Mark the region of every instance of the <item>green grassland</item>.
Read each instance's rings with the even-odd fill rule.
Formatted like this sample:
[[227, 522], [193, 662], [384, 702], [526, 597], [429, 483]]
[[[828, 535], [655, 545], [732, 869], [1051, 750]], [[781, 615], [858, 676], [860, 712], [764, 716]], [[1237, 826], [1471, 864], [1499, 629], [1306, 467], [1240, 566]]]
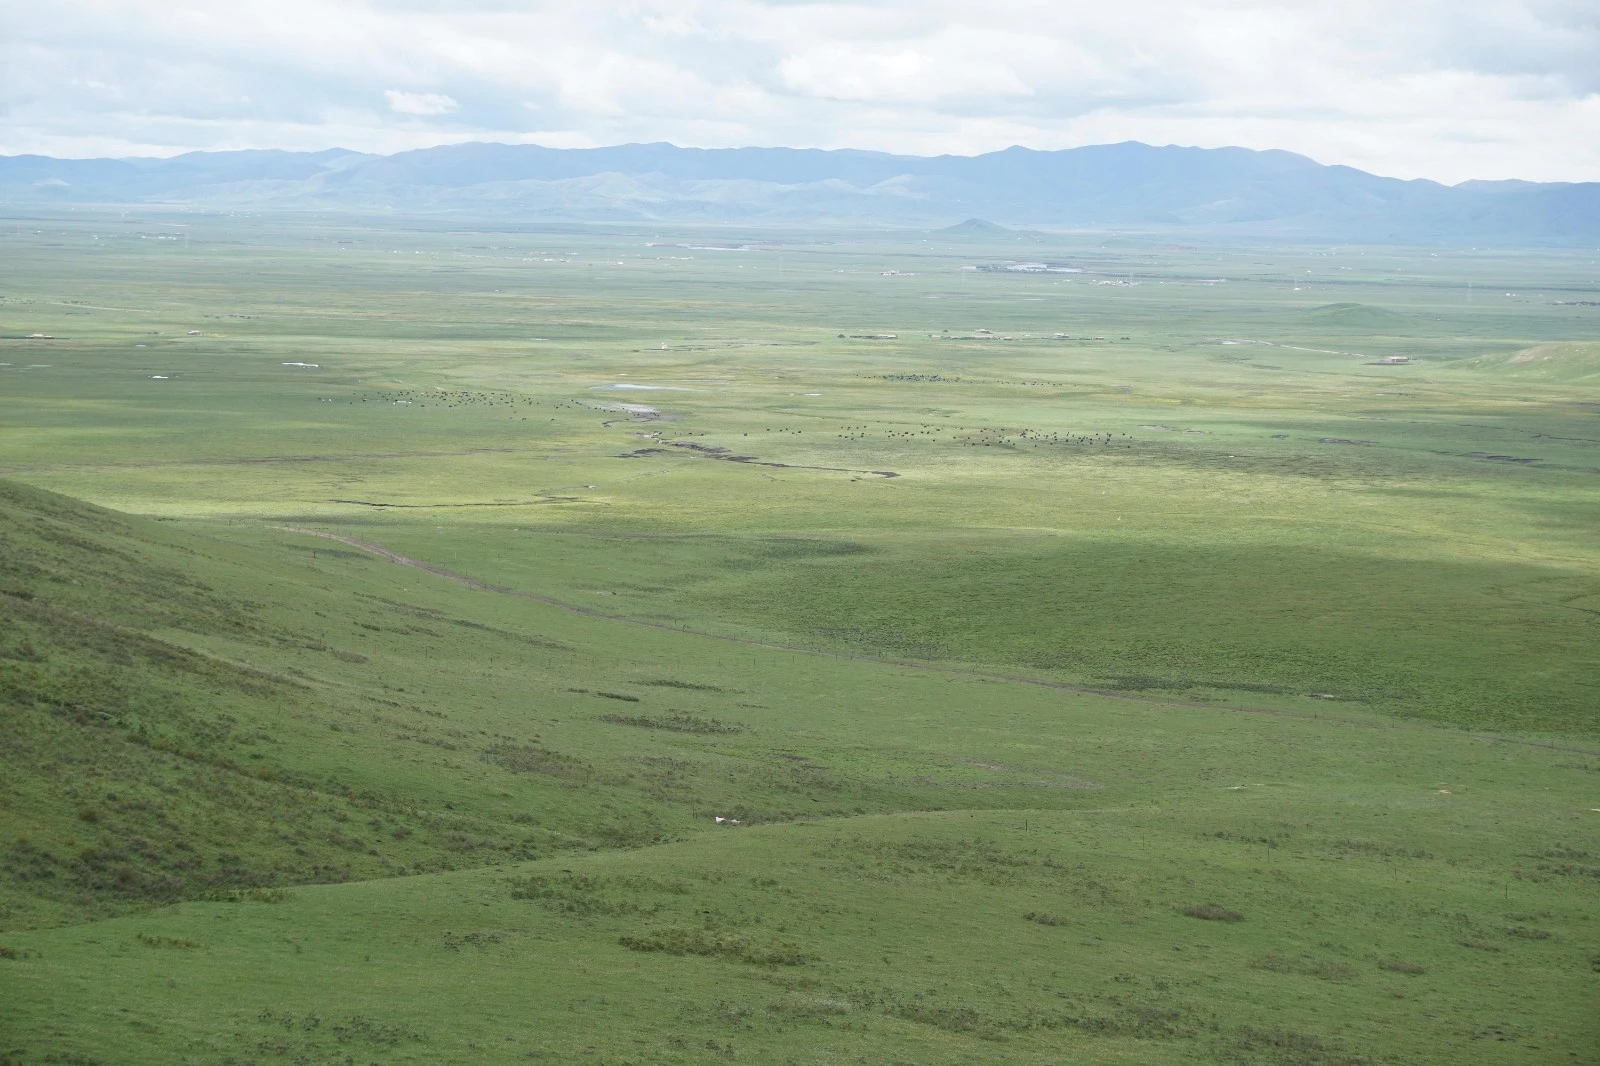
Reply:
[[1175, 245], [1131, 235], [990, 236], [530, 227], [102, 214], [8, 221], [0, 238], [0, 909], [0, 1061], [20, 1063], [788, 1062], [1467, 1063], [1595, 1061], [1600, 954], [1600, 651], [1599, 271], [1590, 253]]

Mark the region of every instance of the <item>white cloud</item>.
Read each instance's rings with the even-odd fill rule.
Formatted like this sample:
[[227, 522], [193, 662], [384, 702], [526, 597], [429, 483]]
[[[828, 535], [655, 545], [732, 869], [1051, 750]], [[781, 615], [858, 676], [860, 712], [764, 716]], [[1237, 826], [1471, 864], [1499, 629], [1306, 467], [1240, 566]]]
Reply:
[[472, 139], [575, 145], [657, 140], [704, 146], [755, 144], [973, 153], [1020, 143], [1044, 149], [1116, 140], [1284, 148], [1401, 177], [1600, 180], [1600, 23], [1593, 0], [1122, 0], [647, 0], [574, 4], [552, 0], [230, 0], [0, 0], [0, 152], [169, 154], [194, 148], [342, 146], [377, 151]]
[[390, 110], [398, 114], [417, 116], [434, 116], [446, 114], [456, 111], [459, 106], [456, 100], [446, 94], [432, 93], [418, 93], [389, 89], [384, 91], [384, 96], [388, 102]]

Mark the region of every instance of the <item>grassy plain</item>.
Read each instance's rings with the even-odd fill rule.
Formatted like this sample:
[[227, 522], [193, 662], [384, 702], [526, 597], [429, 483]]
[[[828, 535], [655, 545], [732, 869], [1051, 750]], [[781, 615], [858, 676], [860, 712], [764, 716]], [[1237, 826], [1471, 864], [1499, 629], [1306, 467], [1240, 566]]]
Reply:
[[1600, 311], [1594, 254], [1195, 245], [1139, 237], [717, 232], [98, 215], [10, 221], [0, 243], [0, 674], [4, 702], [0, 1053], [20, 1062], [1378, 1062], [1594, 1062], [1600, 871], [1596, 630], [1600, 623]]

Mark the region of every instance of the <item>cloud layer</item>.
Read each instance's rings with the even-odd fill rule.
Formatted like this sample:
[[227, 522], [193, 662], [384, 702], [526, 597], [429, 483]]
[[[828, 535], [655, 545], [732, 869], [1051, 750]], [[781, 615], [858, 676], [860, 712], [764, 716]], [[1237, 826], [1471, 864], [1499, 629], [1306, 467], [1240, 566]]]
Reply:
[[1045, 149], [1121, 140], [1282, 149], [1401, 177], [1600, 180], [1600, 7], [1591, 0], [1346, 0], [1129, 0], [1094, 4], [1068, 0], [658, 0], [590, 5], [522, 0], [0, 0], [0, 154], [121, 155], [253, 147], [387, 151], [470, 139], [580, 146], [655, 140], [710, 147], [762, 144], [972, 154], [1018, 144]]

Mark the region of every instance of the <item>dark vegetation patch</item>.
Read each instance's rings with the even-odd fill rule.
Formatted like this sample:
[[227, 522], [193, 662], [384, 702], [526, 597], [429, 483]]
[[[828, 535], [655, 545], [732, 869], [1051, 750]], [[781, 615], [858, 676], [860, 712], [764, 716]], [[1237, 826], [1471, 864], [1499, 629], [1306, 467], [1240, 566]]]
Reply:
[[655, 679], [641, 682], [644, 686], [665, 687], [686, 690], [721, 693], [725, 690], [715, 685], [696, 683], [671, 679]]
[[285, 888], [251, 888], [247, 889], [215, 890], [200, 893], [194, 897], [197, 901], [210, 902], [240, 903], [244, 902], [279, 903], [292, 901], [297, 897], [293, 890]]
[[664, 928], [638, 936], [624, 935], [618, 942], [630, 950], [641, 952], [658, 952], [674, 955], [693, 955], [720, 958], [763, 966], [798, 966], [814, 960], [792, 943], [784, 941], [763, 942], [739, 935], [722, 934], [702, 929]]
[[1020, 1034], [1060, 1031], [1074, 1031], [1091, 1035], [1153, 1041], [1193, 1040], [1209, 1034], [1211, 1027], [1202, 1019], [1170, 1005], [1130, 1003], [1112, 999], [1076, 1003], [1064, 1008], [1025, 1007], [1012, 1009], [975, 1006], [967, 1002], [952, 1002], [934, 992], [907, 994], [898, 990], [855, 989], [847, 993], [847, 999], [857, 1011], [871, 1011], [945, 1031], [1003, 1043]]
[[1368, 1057], [1350, 1053], [1316, 1036], [1288, 1030], [1262, 1030], [1246, 1027], [1240, 1030], [1235, 1042], [1236, 1050], [1261, 1056], [1277, 1066], [1374, 1066], [1374, 1061]]
[[191, 938], [162, 936], [143, 933], [138, 933], [136, 939], [141, 943], [149, 947], [188, 950], [198, 949], [204, 946], [200, 941]]
[[1391, 972], [1399, 973], [1411, 976], [1419, 976], [1427, 973], [1427, 968], [1419, 964], [1395, 957], [1389, 957], [1379, 960], [1377, 964], [1380, 969]]
[[688, 893], [688, 887], [681, 882], [642, 877], [611, 878], [564, 875], [532, 875], [511, 880], [510, 898], [535, 902], [549, 910], [578, 917], [616, 917], [636, 914], [655, 915], [665, 906], [659, 898], [641, 899], [637, 897], [681, 896]]
[[257, 1040], [254, 1050], [277, 1057], [294, 1057], [288, 1061], [344, 1061], [353, 1047], [390, 1048], [427, 1042], [426, 1034], [405, 1024], [388, 1024], [359, 1014], [339, 1021], [327, 1022], [317, 1013], [298, 1013], [265, 1009], [257, 1013], [256, 1022], [269, 1030], [269, 1034]]
[[1072, 924], [1072, 919], [1043, 912], [1030, 912], [1024, 913], [1024, 919], [1034, 923], [1046, 926], [1062, 926]]
[[1505, 932], [1507, 936], [1520, 939], [1533, 940], [1537, 941], [1549, 939], [1554, 935], [1545, 929], [1520, 925], [1514, 925], [1506, 928]]
[[535, 875], [512, 882], [511, 898], [536, 902], [550, 910], [581, 917], [606, 916], [620, 916], [637, 912], [640, 908], [631, 901], [608, 898], [602, 894], [603, 879], [568, 875], [561, 877]]
[[1420, 860], [1428, 860], [1433, 858], [1432, 854], [1420, 848], [1381, 844], [1377, 842], [1346, 839], [1335, 839], [1321, 845], [1324, 850], [1337, 854], [1381, 858], [1396, 858]]
[[809, 996], [804, 998], [793, 998], [773, 1000], [765, 1004], [764, 1011], [768, 1017], [783, 1023], [812, 1022], [822, 1021], [852, 1014], [854, 1009], [849, 1002], [838, 999]]
[[1069, 896], [1104, 906], [1117, 898], [1114, 889], [1075, 866], [1032, 850], [1017, 851], [983, 838], [886, 840], [835, 837], [817, 852], [817, 857], [851, 878], [889, 884], [909, 881], [978, 883], [995, 886], [1046, 885]]
[[587, 780], [594, 776], [593, 768], [577, 759], [537, 744], [501, 741], [485, 749], [480, 756], [483, 760], [514, 773], [529, 773], [576, 781]]
[[1554, 877], [1561, 877], [1600, 880], [1600, 859], [1588, 852], [1559, 844], [1538, 852], [1528, 853], [1522, 856], [1536, 861], [1533, 870], [1518, 872], [1525, 880], [1542, 880]]
[[824, 641], [861, 650], [872, 655], [913, 659], [936, 660], [948, 657], [949, 651], [947, 644], [921, 638], [913, 631], [902, 628], [867, 628], [827, 625], [814, 630], [816, 636]]
[[599, 716], [599, 720], [614, 724], [657, 730], [705, 735], [727, 735], [745, 733], [749, 731], [743, 724], [685, 714], [663, 715], [659, 716], [606, 714]]
[[1251, 960], [1251, 967], [1272, 972], [1312, 977], [1323, 980], [1343, 982], [1353, 979], [1356, 971], [1349, 963], [1333, 960], [1325, 960], [1306, 957], [1290, 957], [1278, 952], [1270, 952]]
[[1244, 920], [1244, 914], [1213, 903], [1205, 903], [1183, 907], [1182, 913], [1189, 917], [1210, 921], [1239, 922]]
[[631, 702], [636, 703], [641, 702], [640, 697], [600, 690], [596, 690], [593, 694], [598, 697], [627, 702]]

